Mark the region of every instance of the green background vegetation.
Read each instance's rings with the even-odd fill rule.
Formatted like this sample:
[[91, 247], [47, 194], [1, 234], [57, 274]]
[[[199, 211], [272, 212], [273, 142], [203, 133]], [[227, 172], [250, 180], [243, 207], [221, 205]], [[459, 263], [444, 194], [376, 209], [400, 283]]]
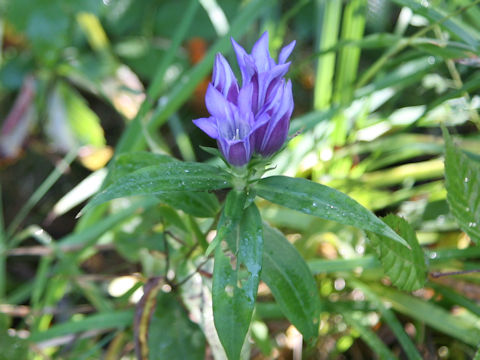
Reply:
[[[410, 243], [412, 252], [388, 239], [260, 200], [257, 204], [263, 219], [281, 231], [301, 256], [281, 241], [276, 230], [266, 230], [266, 252], [284, 254], [285, 265], [298, 264], [298, 290], [291, 290], [292, 313], [285, 313], [287, 305], [271, 296], [274, 291], [261, 282], [245, 357], [256, 359], [281, 358], [346, 359], [472, 359], [480, 342], [480, 264], [480, 121], [478, 110], [480, 103], [480, 0], [304, 0], [294, 1], [120, 0], [116, 1], [14, 0], [1, 4], [0, 102], [1, 124], [0, 143], [0, 359], [200, 359], [224, 356], [210, 316], [212, 261], [203, 252], [212, 238], [213, 221], [226, 194], [220, 190], [213, 196], [186, 199], [145, 197], [123, 198], [104, 203], [76, 219], [85, 201], [107, 182], [158, 160], [151, 153], [218, 165], [218, 161], [199, 147], [216, 145], [190, 121], [207, 114], [203, 101], [215, 54], [220, 51], [235, 65], [230, 36], [249, 49], [263, 31], [268, 30], [273, 55], [285, 44], [296, 39], [289, 76], [293, 83], [295, 105], [289, 144], [272, 162], [276, 167], [271, 173], [304, 178], [338, 189], [373, 211]], [[300, 319], [310, 310], [309, 291], [317, 291], [322, 301], [317, 307], [319, 331]], [[318, 287], [311, 289], [301, 280], [310, 270]], [[145, 295], [135, 316], [135, 304], [143, 285]], [[131, 153], [147, 149], [141, 164]], [[306, 341], [287, 319], [295, 319]], [[264, 258], [264, 266], [274, 269], [278, 264]], [[275, 286], [275, 277], [264, 281]], [[116, 166], [106, 164], [115, 156]]]

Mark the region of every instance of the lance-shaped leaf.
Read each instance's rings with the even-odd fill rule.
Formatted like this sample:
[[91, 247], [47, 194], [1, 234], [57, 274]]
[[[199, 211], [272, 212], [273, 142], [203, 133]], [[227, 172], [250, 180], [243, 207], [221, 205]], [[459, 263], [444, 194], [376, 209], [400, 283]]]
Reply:
[[388, 226], [367, 209], [345, 194], [330, 187], [300, 178], [294, 178], [282, 176], [271, 176], [260, 180], [254, 187], [258, 195], [274, 203], [328, 220], [336, 221], [342, 224], [349, 225], [385, 236], [409, 247], [408, 243], [403, 239]]
[[[164, 193], [157, 195], [162, 201], [170, 206], [197, 217], [212, 217], [216, 215], [220, 206], [215, 195], [207, 192], [198, 192], [188, 191], [184, 192], [176, 191], [174, 192]], [[124, 176], [146, 167], [166, 163], [181, 163], [171, 156], [142, 151], [137, 152], [131, 152], [118, 155], [109, 170], [108, 177], [105, 183], [110, 184], [121, 181]]]
[[445, 165], [445, 174], [447, 194], [447, 199], [452, 213], [457, 220], [460, 227], [474, 242], [480, 243], [480, 163], [471, 159], [460, 150], [455, 147], [450, 136], [446, 130], [443, 130], [446, 148]]
[[255, 204], [251, 204], [244, 212], [242, 218], [233, 231], [228, 232], [222, 245], [216, 247], [212, 290], [213, 302], [214, 322], [220, 340], [229, 359], [234, 360], [239, 359], [243, 344], [250, 325], [259, 283], [262, 264], [263, 250], [263, 239], [261, 218]]
[[410, 291], [422, 288], [426, 280], [427, 270], [424, 254], [418, 242], [415, 232], [408, 222], [397, 216], [391, 214], [382, 219], [387, 224], [403, 237], [409, 244], [412, 250], [410, 250], [387, 237], [378, 235], [371, 232], [367, 232], [369, 238], [382, 264], [384, 271], [390, 278], [393, 284], [399, 288], [406, 291]]
[[228, 233], [234, 230], [238, 225], [242, 217], [245, 204], [247, 196], [245, 192], [241, 191], [231, 190], [228, 194], [226, 198], [222, 213], [217, 227], [217, 234], [213, 241], [209, 245], [205, 253], [205, 256], [208, 256], [218, 245], [225, 237]]
[[264, 235], [264, 247], [262, 276], [262, 280], [267, 284], [281, 309], [284, 314], [288, 319], [303, 335], [307, 341], [317, 338], [319, 321], [318, 317], [320, 301], [315, 281], [307, 265], [301, 256], [295, 248], [285, 237], [282, 233], [264, 223], [263, 231]]
[[137, 195], [159, 195], [171, 192], [180, 191], [206, 191], [220, 189], [230, 187], [230, 175], [219, 168], [201, 163], [175, 162], [168, 162], [160, 164], [146, 167], [131, 173], [119, 179], [114, 183], [98, 194], [89, 202], [82, 212], [102, 203], [116, 198]]
[[130, 152], [117, 155], [109, 168], [108, 176], [106, 180], [107, 184], [115, 183], [125, 176], [146, 167], [167, 163], [179, 162], [178, 160], [168, 155], [160, 154], [144, 151], [138, 151], [134, 152]]

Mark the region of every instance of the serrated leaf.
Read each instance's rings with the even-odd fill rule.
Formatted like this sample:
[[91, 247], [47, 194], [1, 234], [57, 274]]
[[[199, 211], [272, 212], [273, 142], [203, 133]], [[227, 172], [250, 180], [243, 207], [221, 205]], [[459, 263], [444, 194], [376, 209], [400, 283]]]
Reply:
[[129, 174], [120, 179], [95, 196], [81, 212], [85, 212], [99, 204], [117, 198], [130, 196], [147, 195], [160, 195], [171, 192], [186, 191], [206, 191], [220, 189], [230, 187], [230, 175], [219, 168], [201, 163], [173, 162], [160, 164], [146, 167]]
[[304, 260], [295, 248], [285, 237], [282, 233], [266, 224], [265, 223], [263, 228], [264, 238], [263, 268], [261, 278], [269, 287], [276, 301], [287, 318], [303, 335], [306, 341], [314, 340], [318, 335], [318, 323], [319, 307], [320, 301], [315, 281]]
[[234, 360], [239, 359], [243, 344], [250, 325], [256, 298], [262, 265], [263, 253], [263, 239], [261, 218], [255, 204], [251, 204], [244, 212], [240, 221], [234, 230], [226, 233], [226, 242], [216, 248], [212, 290], [214, 319], [215, 326], [220, 340], [229, 359]]
[[480, 164], [470, 158], [460, 150], [455, 147], [450, 136], [446, 130], [443, 130], [446, 148], [445, 165], [445, 174], [447, 194], [447, 199], [452, 213], [457, 220], [460, 227], [477, 245], [480, 241]]
[[272, 202], [298, 211], [325, 219], [335, 221], [342, 224], [349, 225], [381, 235], [389, 238], [408, 247], [408, 245], [406, 241], [372, 213], [357, 202], [345, 194], [339, 191], [324, 185], [300, 178], [293, 178], [282, 176], [271, 176], [260, 180], [254, 187], [258, 195]]
[[410, 250], [387, 237], [376, 234], [371, 232], [367, 232], [369, 239], [377, 254], [382, 264], [383, 270], [390, 278], [393, 284], [399, 288], [406, 291], [410, 291], [422, 288], [426, 280], [427, 269], [423, 252], [419, 244], [413, 229], [407, 221], [395, 215], [391, 214], [383, 218], [383, 221], [392, 228], [409, 243], [411, 250]]

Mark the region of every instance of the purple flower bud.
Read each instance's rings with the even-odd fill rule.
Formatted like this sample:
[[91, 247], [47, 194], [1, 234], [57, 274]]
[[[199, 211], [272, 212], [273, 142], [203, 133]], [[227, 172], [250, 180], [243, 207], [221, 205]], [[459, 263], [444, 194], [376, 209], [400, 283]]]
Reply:
[[207, 90], [205, 98], [206, 106], [211, 116], [194, 120], [194, 123], [208, 135], [217, 140], [219, 148], [228, 162], [235, 166], [243, 166], [249, 162], [254, 152], [265, 157], [270, 156], [281, 148], [287, 137], [290, 118], [294, 107], [291, 82], [283, 78], [289, 69], [290, 63], [286, 61], [295, 46], [295, 42], [290, 43], [280, 51], [278, 64], [270, 55], [268, 47], [268, 35], [266, 31], [254, 45], [251, 54], [247, 54], [245, 50], [232, 39], [232, 44], [236, 54], [242, 77], [242, 86], [240, 90], [237, 81], [227, 61], [221, 54], [217, 54], [214, 65], [212, 81]]

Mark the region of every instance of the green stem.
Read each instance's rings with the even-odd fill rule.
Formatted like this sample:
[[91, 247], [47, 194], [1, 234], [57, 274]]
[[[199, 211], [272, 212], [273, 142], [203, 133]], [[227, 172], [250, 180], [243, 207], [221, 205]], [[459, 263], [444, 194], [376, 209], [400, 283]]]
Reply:
[[248, 182], [248, 171], [246, 166], [241, 166], [243, 167], [233, 167], [233, 171], [232, 172], [234, 176], [233, 177], [232, 181], [234, 190], [241, 192], [243, 192]]

